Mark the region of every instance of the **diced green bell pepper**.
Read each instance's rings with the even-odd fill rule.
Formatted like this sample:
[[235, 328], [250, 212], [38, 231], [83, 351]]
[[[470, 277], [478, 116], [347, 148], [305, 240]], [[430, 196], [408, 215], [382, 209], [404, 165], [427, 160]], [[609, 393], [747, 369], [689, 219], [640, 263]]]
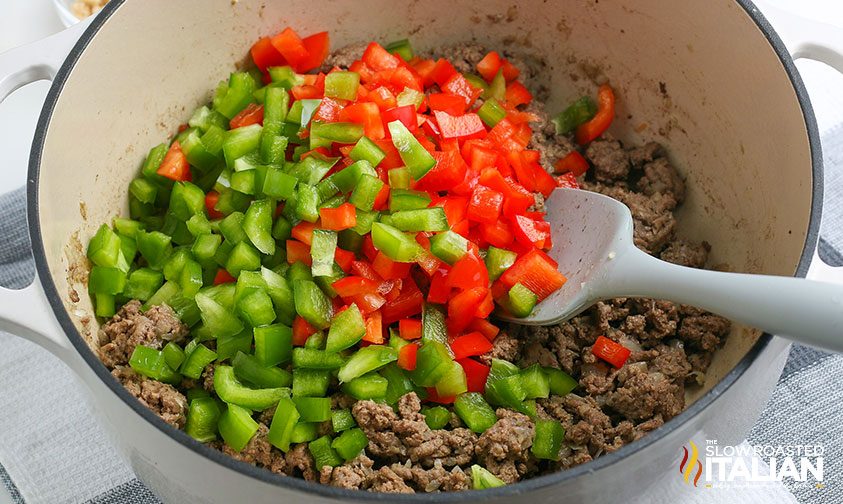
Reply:
[[367, 373], [377, 370], [391, 362], [396, 361], [398, 357], [397, 351], [390, 347], [383, 345], [371, 345], [357, 350], [338, 372], [338, 378], [341, 383], [348, 382]]
[[341, 432], [349, 429], [357, 425], [350, 409], [341, 409], [332, 411], [331, 416], [332, 428], [334, 432]]
[[171, 341], [166, 344], [162, 350], [165, 360], [170, 368], [176, 370], [179, 368], [186, 358], [185, 351], [176, 343]]
[[551, 394], [562, 396], [566, 395], [578, 387], [578, 382], [572, 377], [560, 369], [548, 367], [544, 367], [543, 370], [547, 376], [549, 381], [549, 389]]
[[331, 419], [331, 399], [327, 397], [292, 397], [300, 416], [300, 421], [307, 422], [323, 422]]
[[424, 209], [428, 207], [431, 201], [429, 194], [421, 191], [397, 188], [393, 185], [391, 185], [389, 204], [389, 208], [391, 212], [397, 212], [407, 210], [413, 210]]
[[432, 155], [425, 149], [407, 128], [404, 124], [397, 120], [389, 123], [388, 126], [392, 139], [393, 144], [398, 151], [401, 158], [411, 175], [416, 181], [420, 180], [432, 169], [436, 162]]
[[441, 397], [447, 397], [459, 395], [467, 391], [467, 378], [463, 367], [455, 361], [450, 361], [446, 370], [436, 383], [435, 386], [437, 394]]
[[506, 483], [481, 466], [475, 464], [471, 466], [472, 478], [472, 488], [475, 490], [480, 490], [505, 486]]
[[372, 240], [375, 247], [390, 259], [397, 262], [414, 262], [423, 251], [422, 247], [416, 242], [414, 236], [405, 234], [394, 227], [381, 223], [374, 223], [372, 226]]
[[126, 285], [126, 273], [117, 268], [113, 268], [97, 266], [93, 266], [90, 272], [88, 282], [88, 289], [91, 294], [102, 294], [115, 295], [123, 292]]
[[349, 153], [350, 158], [356, 161], [364, 160], [371, 164], [374, 167], [378, 165], [386, 156], [386, 155], [380, 147], [367, 137], [363, 136], [358, 141]]
[[200, 310], [203, 323], [218, 337], [223, 336], [231, 336], [239, 334], [244, 328], [243, 324], [233, 313], [226, 309], [216, 301], [206, 294], [200, 292], [195, 295], [195, 300]]
[[377, 196], [385, 184], [377, 177], [365, 173], [360, 176], [354, 189], [349, 198], [349, 202], [353, 204], [358, 209], [366, 211], [372, 210]]
[[293, 366], [298, 368], [329, 370], [336, 369], [342, 367], [345, 363], [345, 359], [339, 354], [311, 348], [298, 347], [293, 349], [292, 356]]
[[337, 246], [337, 232], [317, 229], [313, 231], [312, 238], [311, 249], [312, 265], [311, 269], [314, 277], [325, 276], [331, 276], [334, 272], [334, 257]]
[[258, 327], [254, 328], [255, 357], [260, 364], [266, 367], [289, 363], [292, 358], [292, 332], [290, 327], [282, 324], [275, 324], [262, 327]]
[[88, 258], [97, 266], [108, 267], [114, 268], [118, 266], [119, 257], [121, 250], [121, 242], [119, 236], [110, 228], [107, 225], [103, 224], [89, 242], [87, 253]]
[[527, 399], [546, 398], [550, 396], [550, 382], [548, 376], [538, 364], [534, 364], [522, 370], [521, 371], [522, 385], [525, 391]]
[[175, 384], [181, 382], [181, 376], [167, 364], [165, 356], [162, 352], [143, 345], [137, 345], [130, 356], [129, 363], [130, 367], [138, 373], [149, 378], [166, 383]]
[[137, 178], [132, 181], [129, 186], [129, 192], [141, 202], [151, 204], [155, 202], [157, 194], [158, 188], [154, 183], [145, 178]]
[[537, 302], [537, 296], [521, 283], [516, 283], [509, 291], [506, 301], [505, 307], [514, 317], [521, 318], [529, 316], [532, 312]]
[[252, 418], [249, 410], [234, 404], [228, 404], [227, 408], [220, 416], [218, 422], [218, 429], [221, 436], [227, 445], [238, 452], [242, 451], [258, 430], [259, 424]]
[[299, 183], [296, 196], [295, 213], [297, 218], [308, 222], [315, 223], [319, 218], [318, 206], [319, 204], [319, 196], [314, 186]]
[[422, 345], [417, 354], [416, 368], [410, 372], [410, 377], [416, 385], [423, 387], [433, 387], [445, 374], [451, 370], [452, 359], [448, 348], [442, 343], [438, 341], [427, 341]]
[[298, 181], [295, 177], [284, 172], [280, 169], [273, 167], [268, 167], [263, 186], [263, 193], [269, 197], [286, 200], [294, 195]]
[[344, 432], [334, 439], [331, 445], [338, 455], [346, 461], [352, 460], [359, 455], [364, 448], [368, 445], [368, 439], [364, 432], [359, 428], [352, 428]]
[[282, 397], [279, 401], [272, 419], [267, 437], [267, 440], [274, 446], [284, 452], [289, 451], [293, 431], [299, 420], [300, 416], [295, 404], [290, 398]]
[[430, 429], [443, 429], [449, 424], [451, 417], [450, 412], [445, 408], [441, 406], [435, 406], [433, 407], [427, 407], [422, 409], [421, 413], [424, 415], [426, 423]]
[[375, 373], [370, 373], [354, 379], [342, 385], [342, 391], [354, 398], [358, 400], [380, 400], [385, 398], [389, 383], [387, 379]]
[[588, 96], [584, 96], [575, 101], [559, 114], [551, 120], [555, 126], [557, 135], [562, 135], [570, 133], [578, 126], [588, 121], [593, 118], [597, 111], [597, 107], [593, 100]]
[[422, 232], [445, 231], [449, 229], [448, 221], [443, 208], [439, 207], [400, 211], [391, 214], [390, 218], [392, 226], [401, 231], [408, 232]]
[[216, 400], [210, 397], [201, 397], [190, 400], [185, 427], [185, 432], [198, 441], [205, 443], [215, 440], [219, 419], [221, 415], [221, 411], [219, 405]]
[[276, 404], [283, 397], [289, 397], [290, 389], [283, 387], [252, 389], [242, 384], [235, 375], [234, 370], [231, 366], [217, 365], [214, 372], [214, 388], [218, 396], [224, 401], [230, 404], [235, 404], [256, 411], [262, 411]]
[[213, 351], [201, 344], [197, 344], [187, 355], [181, 366], [180, 371], [184, 376], [195, 380], [200, 378], [206, 367], [218, 357], [217, 353]]
[[331, 303], [328, 298], [314, 282], [306, 280], [295, 280], [293, 283], [293, 288], [296, 311], [300, 315], [309, 323], [318, 329], [326, 329], [330, 324], [333, 309]]
[[357, 93], [360, 81], [360, 76], [357, 72], [345, 71], [333, 71], [326, 76], [324, 84], [325, 88], [324, 96], [338, 99], [354, 101], [357, 99]]
[[260, 146], [262, 126], [257, 123], [247, 126], [228, 131], [225, 139], [223, 143], [223, 152], [226, 164], [229, 168], [233, 169], [235, 160], [257, 150]]
[[275, 250], [275, 241], [271, 235], [274, 206], [271, 201], [265, 199], [254, 201], [246, 212], [243, 221], [243, 230], [255, 247], [262, 253], [268, 255], [272, 255]]
[[490, 280], [492, 281], [496, 280], [514, 263], [517, 258], [517, 254], [515, 252], [498, 248], [490, 245], [485, 258], [485, 263], [489, 273]]
[[452, 265], [462, 258], [467, 253], [468, 247], [468, 241], [463, 237], [457, 233], [450, 230], [447, 230], [430, 237], [430, 252], [443, 261]]
[[290, 438], [290, 441], [295, 444], [313, 441], [319, 437], [319, 428], [320, 424], [305, 422], [298, 422], [293, 428]]
[[130, 273], [123, 292], [127, 298], [145, 301], [153, 296], [163, 283], [163, 276], [161, 273], [148, 268], [140, 268]]
[[343, 460], [331, 446], [332, 441], [330, 436], [326, 435], [308, 443], [308, 449], [313, 457], [316, 469], [321, 472], [322, 467], [327, 466], [335, 467], [341, 465]]
[[382, 376], [387, 379], [388, 384], [386, 393], [383, 399], [389, 404], [394, 404], [404, 395], [415, 390], [413, 383], [405, 371], [400, 368], [394, 363], [390, 363], [382, 368], [379, 373]]
[[172, 251], [171, 237], [157, 231], [152, 232], [139, 232], [136, 238], [139, 252], [144, 257], [151, 268], [159, 270]]
[[329, 329], [326, 345], [326, 351], [331, 352], [338, 352], [352, 346], [361, 340], [366, 331], [366, 327], [365, 322], [359, 309], [356, 304], [352, 303], [348, 308], [335, 316]]
[[565, 431], [560, 422], [553, 420], [547, 420], [537, 419], [535, 425], [535, 433], [532, 446], [531, 451], [536, 458], [550, 460], [558, 460], [561, 447], [564, 440]]
[[294, 397], [308, 396], [309, 397], [318, 397], [325, 396], [330, 382], [331, 375], [330, 370], [314, 369], [293, 368], [293, 382], [292, 391]]
[[400, 57], [405, 61], [409, 61], [415, 56], [411, 45], [409, 39], [401, 39], [389, 43], [384, 47], [387, 51]]
[[454, 410], [463, 422], [475, 433], [481, 434], [497, 422], [497, 417], [494, 411], [481, 394], [474, 392], [469, 392], [459, 395], [456, 399], [454, 405]]
[[242, 241], [234, 246], [226, 262], [226, 270], [233, 276], [237, 277], [241, 271], [253, 271], [261, 268], [261, 259], [260, 255], [256, 249], [246, 242]]
[[275, 367], [268, 367], [263, 365], [256, 357], [242, 352], [238, 352], [232, 361], [232, 365], [236, 377], [242, 381], [246, 382], [259, 388], [270, 388], [289, 387], [292, 383], [292, 376], [288, 371]]

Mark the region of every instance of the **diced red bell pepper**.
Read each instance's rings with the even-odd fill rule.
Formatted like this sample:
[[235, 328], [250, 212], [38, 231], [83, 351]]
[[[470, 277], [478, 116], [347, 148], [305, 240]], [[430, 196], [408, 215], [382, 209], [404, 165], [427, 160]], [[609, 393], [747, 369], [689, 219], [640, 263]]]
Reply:
[[309, 54], [302, 40], [295, 31], [288, 27], [281, 32], [271, 38], [271, 43], [275, 48], [297, 72], [302, 72], [306, 70], [301, 65], [307, 62]]
[[375, 271], [370, 264], [364, 261], [353, 261], [351, 269], [354, 275], [360, 276], [374, 281], [378, 283], [382, 282], [383, 280]]
[[330, 230], [339, 231], [355, 227], [357, 225], [356, 206], [346, 202], [335, 208], [321, 208], [319, 211], [321, 224], [323, 229]]
[[592, 353], [597, 357], [611, 364], [616, 368], [622, 367], [632, 352], [622, 345], [606, 337], [601, 335], [597, 339], [592, 347]]
[[384, 184], [380, 189], [374, 200], [373, 205], [373, 209], [376, 211], [380, 211], [385, 210], [388, 204], [390, 193], [390, 188], [388, 184]]
[[419, 347], [419, 345], [415, 343], [411, 343], [404, 346], [399, 350], [397, 364], [401, 368], [408, 371], [413, 371], [416, 367], [417, 354]]
[[383, 111], [397, 106], [397, 99], [390, 89], [384, 86], [380, 86], [371, 91], [367, 96], [367, 99], [378, 106], [379, 110]]
[[479, 288], [488, 289], [489, 283], [488, 271], [483, 260], [478, 257], [475, 253], [471, 252], [464, 255], [461, 259], [454, 263], [447, 276], [446, 282], [449, 287], [464, 290]]
[[344, 106], [339, 101], [329, 97], [323, 97], [319, 106], [316, 110], [312, 118], [314, 121], [326, 123], [339, 121], [340, 113]]
[[370, 261], [374, 261], [379, 252], [374, 246], [370, 233], [364, 236], [363, 243], [361, 249], [363, 253], [364, 257]]
[[585, 145], [596, 139], [606, 131], [612, 123], [615, 112], [615, 97], [612, 88], [607, 84], [602, 84], [598, 90], [598, 108], [597, 112], [591, 120], [577, 127], [575, 136], [577, 141], [580, 145]]
[[436, 162], [433, 168], [417, 183], [415, 188], [419, 190], [436, 191], [447, 191], [452, 189], [465, 180], [468, 167], [458, 151], [434, 151], [432, 154]]
[[557, 187], [564, 188], [571, 188], [578, 189], [580, 186], [572, 172], [568, 172], [556, 178]]
[[491, 82], [501, 68], [503, 61], [499, 54], [495, 51], [490, 51], [477, 63], [476, 67], [478, 72], [487, 82]]
[[156, 172], [157, 174], [175, 181], [188, 181], [192, 180], [189, 164], [178, 140], [172, 143]]
[[312, 266], [312, 259], [309, 246], [296, 240], [287, 240], [286, 245], [287, 261], [289, 264], [293, 264], [297, 262], [302, 262], [309, 266]]
[[217, 272], [214, 279], [213, 284], [216, 285], [220, 285], [220, 284], [236, 282], [237, 279], [233, 276], [226, 270], [220, 267]]
[[362, 293], [348, 298], [349, 300], [357, 305], [363, 315], [367, 315], [376, 311], [386, 304], [387, 300], [381, 295], [377, 293]]
[[220, 196], [218, 192], [211, 190], [206, 194], [205, 199], [205, 205], [209, 218], [214, 219], [220, 219], [224, 217], [223, 213], [216, 210], [216, 206], [218, 202]]
[[456, 73], [449, 78], [441, 87], [442, 91], [462, 97], [465, 100], [467, 107], [471, 107], [477, 99], [482, 93], [482, 89], [474, 87], [462, 74]]
[[434, 111], [434, 115], [442, 137], [446, 139], [456, 139], [460, 140], [472, 138], [480, 138], [486, 135], [486, 129], [484, 124], [478, 115], [474, 113], [468, 113], [458, 116], [454, 116], [442, 111]]
[[396, 68], [401, 64], [401, 60], [396, 56], [390, 53], [379, 44], [375, 42], [371, 42], [367, 47], [363, 54], [361, 59], [367, 66], [375, 71], [382, 71]]
[[457, 116], [466, 112], [466, 104], [464, 98], [456, 95], [445, 93], [433, 93], [428, 96], [430, 110], [438, 111], [443, 111], [453, 116]]
[[302, 42], [309, 55], [299, 62], [297, 71], [302, 72], [307, 72], [320, 67], [330, 51], [330, 40], [328, 31], [323, 31], [304, 38]]
[[482, 185], [477, 185], [474, 189], [469, 200], [467, 216], [472, 221], [489, 224], [493, 224], [498, 221], [503, 203], [504, 198], [501, 193]]
[[292, 342], [294, 346], [303, 346], [309, 337], [319, 331], [303, 318], [297, 315], [293, 321], [292, 330], [293, 335]]
[[449, 61], [445, 59], [438, 59], [431, 73], [430, 77], [437, 85], [442, 86], [454, 75], [458, 73], [457, 71]]
[[311, 223], [306, 221], [302, 221], [292, 228], [291, 233], [291, 237], [309, 246], [311, 245], [313, 232], [318, 226], [318, 223]]
[[346, 276], [332, 283], [332, 288], [336, 291], [338, 295], [345, 298], [368, 293], [378, 293], [378, 282], [374, 280], [359, 276]]
[[507, 223], [501, 220], [497, 220], [496, 222], [489, 224], [481, 224], [480, 229], [481, 237], [490, 245], [500, 248], [508, 248], [512, 243], [514, 236]]
[[262, 37], [251, 47], [250, 51], [254, 64], [264, 73], [268, 67], [283, 66], [287, 63], [283, 55], [273, 46], [270, 37]]
[[431, 278], [431, 282], [428, 291], [428, 303], [445, 304], [450, 299], [451, 289], [447, 284], [445, 274], [440, 271], [435, 273]]
[[511, 289], [515, 284], [520, 283], [537, 295], [539, 302], [563, 286], [567, 279], [563, 274], [558, 271], [558, 264], [545, 253], [537, 249], [533, 249], [518, 258], [514, 264], [501, 275], [500, 281], [507, 289]]
[[490, 369], [490, 367], [470, 358], [465, 358], [457, 361], [463, 368], [466, 375], [468, 392], [485, 393], [485, 387]]
[[[525, 148], [529, 142], [529, 137], [524, 138], [514, 124], [505, 117], [495, 125], [488, 133], [487, 139], [503, 151], [510, 154], [519, 152]], [[529, 131], [529, 125], [525, 125]]]
[[400, 337], [406, 340], [411, 340], [409, 341], [420, 339], [422, 335], [422, 322], [417, 319], [411, 319], [401, 319], [399, 322], [399, 333]]
[[586, 159], [577, 151], [572, 151], [564, 157], [556, 161], [554, 165], [555, 173], [562, 174], [570, 172], [576, 177], [583, 175], [588, 170], [589, 165]]
[[528, 104], [532, 101], [533, 97], [529, 90], [524, 85], [517, 81], [514, 81], [506, 86], [505, 99], [508, 105], [513, 108], [522, 105]]
[[470, 149], [470, 165], [473, 171], [480, 172], [487, 168], [495, 168], [497, 171], [497, 161], [500, 156], [495, 150], [482, 146], [477, 145]]
[[379, 275], [386, 280], [395, 279], [402, 279], [409, 275], [411, 263], [403, 263], [393, 261], [381, 252], [378, 252], [373, 261], [372, 266]]
[[416, 262], [424, 272], [428, 275], [432, 275], [441, 267], [442, 263], [438, 258], [428, 251], [421, 254], [416, 258]]
[[427, 396], [425, 400], [429, 402], [440, 404], [453, 404], [457, 396], [439, 396], [434, 386], [426, 389]]
[[412, 70], [409, 66], [401, 65], [391, 71], [389, 81], [396, 90], [402, 90], [408, 88], [418, 91], [423, 91], [423, 86], [421, 77]]
[[448, 318], [446, 322], [450, 333], [460, 333], [476, 318], [474, 315], [478, 308], [485, 300], [489, 292], [488, 287], [474, 287], [465, 290], [450, 299], [448, 303]]
[[291, 90], [292, 95], [295, 100], [310, 99], [316, 99], [322, 97], [323, 91], [320, 91], [316, 86], [304, 84], [305, 85], [294, 86]]
[[477, 308], [474, 313], [475, 319], [485, 319], [491, 314], [494, 309], [494, 299], [492, 296], [491, 291], [488, 291], [486, 296]]
[[483, 355], [492, 349], [492, 342], [480, 332], [472, 332], [456, 338], [449, 344], [453, 352], [455, 360], [460, 360], [467, 357]]
[[383, 111], [381, 115], [384, 127], [388, 133], [388, 124], [397, 120], [404, 124], [410, 132], [415, 133], [418, 129], [418, 122], [414, 105], [405, 105], [403, 106], [396, 107]]
[[369, 314], [365, 320], [366, 332], [362, 339], [373, 344], [380, 344], [384, 343], [383, 326], [382, 314], [379, 310]]
[[340, 111], [337, 119], [342, 122], [351, 122], [363, 125], [364, 129], [364, 135], [372, 140], [383, 139], [385, 136], [384, 124], [377, 104], [372, 102], [359, 102], [347, 106]]
[[434, 82], [431, 75], [436, 63], [433, 59], [424, 59], [416, 57], [410, 60], [409, 64], [422, 79], [423, 86], [426, 88], [432, 86]]
[[400, 296], [384, 305], [381, 310], [384, 323], [388, 325], [393, 323], [403, 318], [408, 318], [417, 315], [421, 312], [424, 301], [424, 296], [412, 279], [406, 278]]
[[476, 331], [482, 333], [485, 337], [491, 341], [493, 341], [496, 337], [500, 331], [500, 328], [486, 319], [480, 319], [478, 318], [471, 322], [467, 330]]
[[506, 82], [511, 82], [518, 78], [520, 74], [520, 70], [509, 62], [508, 60], [503, 60], [501, 68], [504, 77]]
[[382, 161], [378, 165], [379, 168], [390, 169], [405, 166], [398, 151], [394, 146], [391, 139], [384, 138], [374, 140], [374, 142], [386, 155]]
[[337, 247], [334, 254], [335, 261], [346, 274], [350, 271], [352, 262], [356, 259], [354, 252], [348, 251]]
[[241, 111], [230, 120], [230, 129], [235, 129], [255, 124], [262, 124], [263, 120], [264, 112], [263, 106], [252, 103], [250, 103]]
[[545, 248], [551, 235], [550, 226], [548, 222], [541, 220], [534, 220], [526, 216], [517, 215], [513, 220], [512, 225], [513, 234], [518, 242], [528, 246], [533, 246], [540, 249]]

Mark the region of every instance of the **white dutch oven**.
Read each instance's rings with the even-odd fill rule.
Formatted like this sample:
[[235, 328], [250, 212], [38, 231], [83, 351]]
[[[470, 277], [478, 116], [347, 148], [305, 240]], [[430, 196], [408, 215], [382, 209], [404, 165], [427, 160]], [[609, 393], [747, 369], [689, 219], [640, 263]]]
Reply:
[[[126, 211], [126, 189], [147, 150], [172, 133], [246, 55], [252, 40], [289, 25], [304, 33], [330, 29], [334, 47], [353, 42], [411, 37], [415, 46], [429, 50], [439, 44], [470, 40], [544, 57], [551, 112], [595, 88], [595, 82], [607, 77], [618, 91], [620, 108], [612, 133], [631, 144], [654, 140], [664, 143], [688, 182], [689, 196], [679, 215], [681, 234], [713, 244], [712, 262], [736, 271], [805, 276], [815, 251], [822, 198], [822, 168], [818, 133], [807, 95], [789, 54], [817, 57], [843, 69], [843, 58], [830, 27], [786, 19], [787, 49], [749, 0], [689, 0], [466, 2], [435, 0], [402, 3], [389, 0], [319, 2], [296, 0], [115, 0], [91, 22], [33, 45], [0, 55], [0, 100], [27, 81], [53, 79], [32, 148], [28, 182], [29, 223], [38, 279], [23, 291], [0, 290], [0, 328], [37, 342], [56, 354], [81, 377], [104, 424], [137, 474], [157, 495], [169, 502], [275, 502], [306, 498], [312, 500], [449, 501], [483, 500], [546, 502], [613, 502], [643, 495], [657, 487], [682, 487], [676, 465], [687, 440], [719, 439], [723, 444], [740, 442], [756, 418], [780, 375], [789, 345], [785, 340], [738, 326], [715, 358], [704, 389], [688, 395], [689, 408], [641, 440], [573, 469], [490, 491], [432, 495], [398, 496], [345, 491], [279, 476], [226, 457], [162, 422], [126, 392], [91, 351], [98, 327], [78, 271], [85, 266], [84, 245], [99, 225]], [[22, 319], [20, 306], [45, 306], [41, 320]], [[837, 273], [819, 264], [818, 274], [826, 280]]]

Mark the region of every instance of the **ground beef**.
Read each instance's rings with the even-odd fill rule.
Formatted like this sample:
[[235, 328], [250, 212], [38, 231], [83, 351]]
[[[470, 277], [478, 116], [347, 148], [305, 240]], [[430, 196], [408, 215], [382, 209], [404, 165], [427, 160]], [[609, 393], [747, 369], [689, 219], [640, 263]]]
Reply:
[[669, 162], [666, 158], [659, 158], [644, 165], [643, 168], [644, 175], [637, 182], [636, 187], [638, 191], [648, 196], [659, 194], [669, 195], [679, 204], [683, 203], [685, 196], [685, 183], [673, 166]]
[[698, 244], [681, 239], [677, 239], [669, 244], [660, 254], [661, 259], [675, 264], [697, 268], [703, 268], [706, 264], [711, 247], [708, 243], [704, 241]]
[[264, 423], [260, 423], [256, 433], [242, 451], [238, 452], [224, 444], [221, 451], [236, 459], [265, 468], [273, 472], [280, 474], [286, 474], [287, 464], [284, 453], [271, 445], [267, 439], [268, 429]]
[[301, 477], [308, 481], [315, 481], [319, 479], [319, 475], [315, 468], [315, 463], [306, 443], [296, 444], [286, 455], [285, 460], [287, 475]]
[[183, 428], [185, 424], [188, 403], [186, 397], [171, 385], [148, 379], [134, 372], [129, 366], [116, 366], [112, 371], [112, 375], [119, 380], [130, 394], [137, 398], [147, 407], [166, 422], [178, 428]]
[[98, 350], [100, 358], [105, 365], [110, 368], [127, 363], [136, 345], [142, 344], [159, 350], [168, 341], [181, 342], [189, 332], [189, 328], [180, 321], [172, 310], [166, 305], [154, 306], [145, 312], [141, 311], [141, 301], [133, 300], [125, 304], [112, 319], [102, 326], [100, 333], [100, 339], [101, 345]]
[[514, 483], [530, 470], [530, 461], [529, 452], [535, 432], [535, 425], [528, 416], [509, 410], [501, 408], [496, 411], [499, 420], [491, 427], [481, 434], [476, 445], [476, 455], [481, 465], [507, 483]]
[[671, 196], [659, 193], [649, 196], [639, 193], [630, 191], [621, 186], [609, 186], [599, 183], [593, 183], [585, 182], [583, 188], [599, 192], [623, 202], [630, 208], [634, 223], [634, 242], [637, 247], [651, 254], [657, 254], [674, 238], [676, 230], [676, 222], [673, 212], [678, 202]]
[[605, 138], [596, 140], [589, 144], [585, 152], [585, 156], [591, 163], [593, 167], [593, 174], [596, 180], [601, 182], [610, 183], [627, 180], [630, 170], [630, 162], [629, 155], [619, 141], [609, 138]]

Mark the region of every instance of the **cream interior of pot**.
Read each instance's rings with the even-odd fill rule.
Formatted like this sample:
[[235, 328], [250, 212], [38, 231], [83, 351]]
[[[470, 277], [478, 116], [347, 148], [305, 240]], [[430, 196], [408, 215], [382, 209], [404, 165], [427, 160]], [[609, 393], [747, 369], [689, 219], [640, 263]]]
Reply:
[[[51, 273], [65, 306], [81, 333], [92, 343], [98, 330], [84, 286], [84, 245], [100, 224], [127, 212], [127, 187], [148, 150], [173, 133], [179, 124], [186, 122], [195, 107], [208, 101], [215, 84], [243, 62], [255, 38], [291, 26], [303, 33], [330, 30], [333, 47], [375, 39], [383, 42], [409, 36], [417, 49], [434, 49], [437, 45], [471, 40], [541, 58], [546, 64], [544, 83], [550, 90], [549, 112], [558, 111], [577, 96], [595, 93], [596, 84], [609, 79], [619, 96], [619, 109], [611, 132], [622, 140], [635, 143], [654, 140], [664, 144], [687, 181], [688, 199], [679, 213], [680, 235], [712, 243], [712, 264], [737, 271], [792, 275], [796, 269], [807, 231], [813, 190], [810, 151], [804, 120], [792, 85], [768, 41], [744, 10], [732, 0], [540, 1], [510, 1], [461, 2], [434, 0], [407, 2], [371, 1], [137, 0], [124, 2], [98, 32], [79, 59], [57, 101], [44, 145], [39, 184], [40, 223]], [[690, 401], [715, 384], [749, 349], [759, 333], [738, 327], [715, 358], [704, 390], [691, 391]]]

